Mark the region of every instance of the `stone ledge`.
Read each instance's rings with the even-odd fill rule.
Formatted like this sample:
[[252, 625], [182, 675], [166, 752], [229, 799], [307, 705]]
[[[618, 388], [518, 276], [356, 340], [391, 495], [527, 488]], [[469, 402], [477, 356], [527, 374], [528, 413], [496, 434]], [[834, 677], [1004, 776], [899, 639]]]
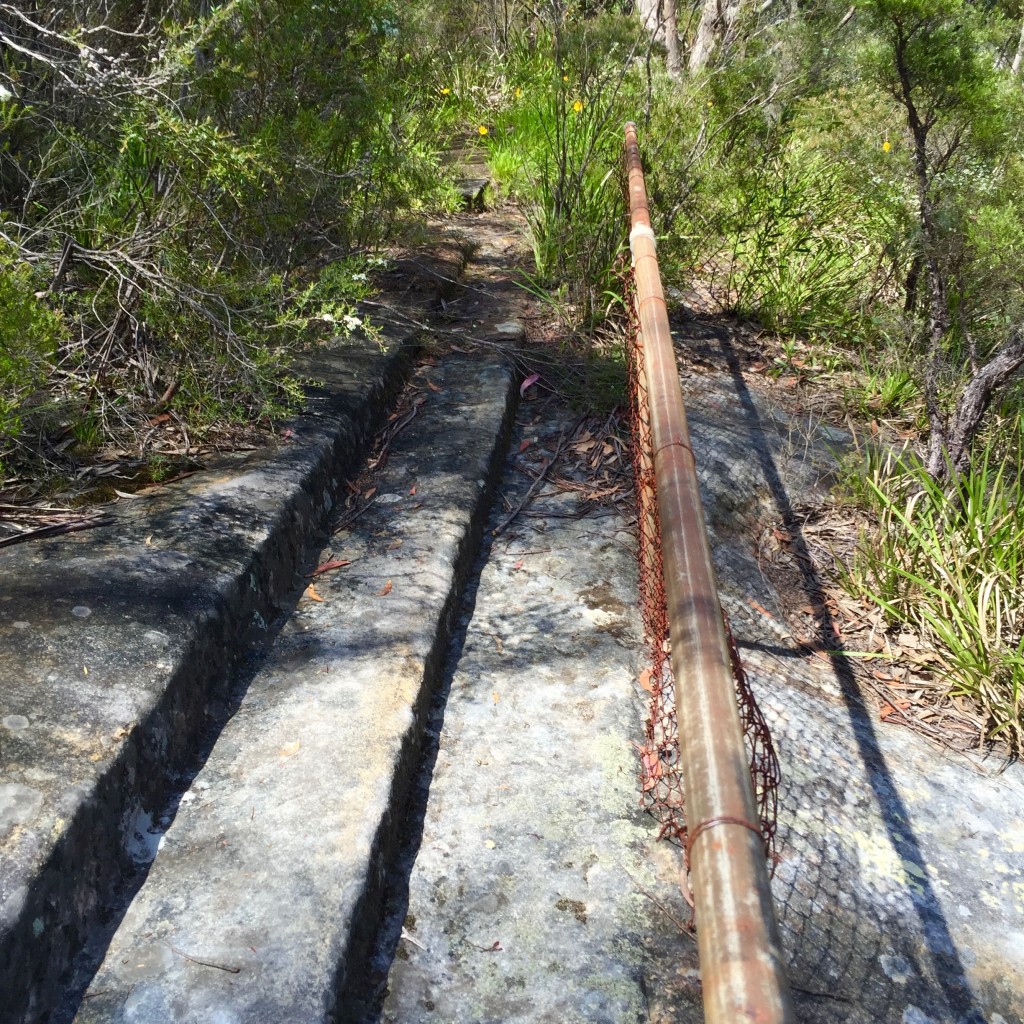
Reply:
[[379, 917], [384, 872], [402, 831], [407, 790], [417, 768], [425, 708], [439, 677], [460, 596], [477, 552], [493, 485], [500, 470], [516, 396], [512, 371], [500, 361], [452, 357], [418, 371], [426, 391], [414, 425], [391, 445], [386, 466], [374, 478], [377, 498], [353, 526], [336, 534], [318, 558], [345, 564], [320, 576], [284, 625], [163, 836], [153, 867], [115, 934], [75, 1020], [80, 1024], [121, 1022], [170, 1024], [218, 1019], [276, 1024], [337, 1019], [336, 997], [360, 976]]
[[238, 662], [262, 642], [308, 546], [323, 528], [342, 480], [355, 466], [408, 368], [412, 336], [392, 337], [383, 345], [368, 341], [308, 367], [323, 383], [312, 391], [308, 412], [295, 420], [291, 442], [274, 451], [230, 459], [146, 500], [132, 502], [111, 526], [5, 549], [0, 555], [0, 849], [0, 1021], [29, 1022], [47, 1020], [73, 961], [127, 876], [151, 859], [147, 827], [191, 765], [212, 719], [222, 712]]

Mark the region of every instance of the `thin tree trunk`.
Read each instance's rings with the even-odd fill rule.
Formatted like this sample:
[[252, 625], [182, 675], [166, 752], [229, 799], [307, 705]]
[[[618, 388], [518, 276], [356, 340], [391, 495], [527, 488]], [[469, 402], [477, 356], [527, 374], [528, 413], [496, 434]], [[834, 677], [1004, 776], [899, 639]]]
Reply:
[[663, 24], [661, 14], [661, 3], [657, 0], [637, 0], [637, 12], [641, 22], [652, 39], [660, 42], [663, 32]]
[[923, 122], [915, 105], [904, 38], [898, 38], [895, 53], [907, 123], [914, 142], [914, 163], [923, 251], [912, 263], [907, 286], [909, 308], [911, 291], [916, 292], [918, 272], [923, 268], [928, 290], [928, 358], [924, 381], [925, 403], [930, 427], [925, 469], [938, 482], [954, 482], [969, 464], [972, 445], [994, 395], [1024, 367], [1024, 328], [1017, 326], [984, 366], [979, 367], [972, 358], [971, 377], [959, 396], [951, 421], [945, 410], [941, 395], [942, 370], [947, 366], [946, 338], [950, 328], [946, 274], [939, 260], [940, 234], [932, 189], [935, 165], [930, 162], [927, 147], [930, 126]]
[[899, 28], [894, 53], [900, 80], [903, 104], [907, 114], [907, 124], [914, 142], [914, 165], [918, 199], [918, 214], [923, 246], [921, 257], [926, 276], [928, 303], [928, 356], [923, 383], [926, 410], [929, 422], [929, 435], [926, 459], [927, 472], [937, 481], [945, 478], [948, 441], [948, 419], [942, 403], [940, 391], [942, 372], [945, 361], [944, 345], [949, 326], [945, 276], [938, 258], [938, 232], [931, 189], [931, 174], [927, 147], [929, 128], [921, 119], [914, 100], [912, 79], [906, 54], [907, 41]]
[[732, 35], [743, 6], [744, 0], [704, 0], [699, 26], [690, 52], [688, 67], [691, 74], [697, 73], [705, 67], [717, 46], [728, 42]]
[[984, 416], [996, 392], [1012, 379], [1024, 366], [1024, 330], [1018, 326], [985, 365], [973, 377], [960, 396], [949, 432], [948, 458], [955, 475], [962, 473], [968, 466], [972, 443], [980, 428]]
[[928, 360], [924, 382], [925, 405], [929, 421], [929, 438], [926, 465], [929, 473], [934, 479], [941, 480], [946, 474], [945, 454], [948, 440], [948, 420], [941, 400], [940, 389], [942, 370], [945, 363], [945, 340], [948, 329], [948, 309], [945, 280], [935, 254], [934, 241], [934, 224], [929, 197], [920, 199], [922, 228], [927, 224], [924, 234], [927, 249], [925, 257], [926, 278], [928, 286]]
[[905, 281], [905, 291], [904, 312], [912, 316], [917, 306], [919, 281], [922, 268], [922, 260], [920, 255], [916, 254], [912, 259]]
[[[894, 33], [894, 55], [900, 88], [897, 97], [906, 111], [907, 125], [913, 141], [913, 155], [922, 251], [914, 257], [907, 279], [905, 311], [912, 314], [916, 301], [920, 272], [924, 271], [927, 290], [927, 359], [923, 384], [929, 428], [925, 469], [939, 484], [954, 485], [970, 463], [971, 447], [995, 393], [1006, 384], [1024, 367], [1024, 326], [1018, 324], [984, 366], [978, 364], [977, 353], [966, 323], [959, 324], [970, 348], [971, 361], [969, 378], [961, 391], [950, 419], [942, 392], [944, 371], [961, 370], [951, 367], [947, 341], [951, 324], [948, 297], [948, 269], [942, 264], [942, 232], [936, 207], [935, 178], [949, 163], [961, 142], [960, 132], [955, 132], [938, 155], [929, 156], [928, 143], [934, 118], [923, 119], [915, 102], [913, 78], [908, 57], [909, 40], [899, 19], [893, 16], [890, 23]], [[1024, 47], [1024, 30], [1014, 67], [1019, 65]]]
[[681, 79], [683, 68], [678, 29], [677, 5], [676, 0], [663, 0], [663, 7], [667, 52], [667, 69], [670, 76], [674, 79]]
[[1011, 65], [1011, 72], [1015, 77], [1019, 72], [1021, 65], [1024, 60], [1024, 23], [1022, 23], [1022, 27], [1017, 49]]
[[706, 64], [713, 50], [721, 29], [722, 18], [719, 0], [705, 0], [702, 7], [700, 23], [689, 55], [688, 69], [691, 75], [700, 71]]

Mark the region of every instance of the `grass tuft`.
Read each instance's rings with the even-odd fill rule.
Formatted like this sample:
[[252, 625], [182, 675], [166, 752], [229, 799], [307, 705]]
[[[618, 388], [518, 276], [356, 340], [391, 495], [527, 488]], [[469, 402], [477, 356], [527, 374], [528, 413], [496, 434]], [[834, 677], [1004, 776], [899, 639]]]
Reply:
[[917, 631], [934, 646], [938, 675], [944, 679], [948, 697], [966, 697], [980, 706], [987, 722], [981, 740], [1002, 739], [1018, 756], [1024, 749], [1024, 495], [1021, 458], [998, 457], [991, 442], [949, 494], [930, 477], [919, 460], [907, 451], [880, 457], [877, 453], [865, 464], [859, 496], [872, 514], [873, 526], [863, 533], [845, 581], [848, 591], [877, 603], [891, 624], [906, 624]]

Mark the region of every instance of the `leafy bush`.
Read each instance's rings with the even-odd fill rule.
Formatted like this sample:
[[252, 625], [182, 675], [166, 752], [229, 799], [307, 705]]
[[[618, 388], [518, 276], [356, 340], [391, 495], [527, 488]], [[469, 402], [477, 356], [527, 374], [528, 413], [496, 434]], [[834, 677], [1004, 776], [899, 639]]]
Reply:
[[[434, 57], [415, 36], [425, 6], [402, 7], [387, 0], [232, 0], [204, 13], [186, 0], [140, 22], [117, 2], [107, 5], [108, 23], [99, 24], [96, 6], [75, 0], [67, 5], [42, 4], [31, 19], [14, 9], [2, 29], [19, 43], [0, 71], [0, 122], [6, 132], [0, 152], [0, 231], [13, 252], [32, 264], [52, 305], [74, 329], [59, 340], [62, 372], [49, 380], [54, 399], [63, 403], [62, 425], [79, 417], [127, 445], [146, 436], [146, 414], [173, 384], [175, 414], [194, 425], [226, 417], [258, 418], [281, 411], [299, 392], [288, 371], [292, 352], [318, 332], [345, 335], [360, 288], [345, 274], [317, 284], [321, 270], [388, 240], [404, 210], [451, 200], [438, 169], [447, 121], [444, 106], [419, 83]], [[25, 387], [5, 398], [9, 411], [18, 408]]]
[[721, 309], [755, 317], [771, 329], [849, 350], [873, 344], [890, 330], [888, 309], [880, 317], [879, 300], [896, 296], [892, 267], [896, 257], [906, 251], [906, 236], [911, 227], [906, 183], [891, 181], [882, 146], [886, 105], [860, 90], [843, 89], [829, 97], [785, 87], [757, 52], [718, 71], [713, 79], [686, 82], [679, 100], [655, 110], [652, 132], [663, 140], [652, 174], [662, 233], [668, 236], [662, 248], [664, 272], [685, 281], [697, 273]]
[[34, 293], [39, 284], [28, 266], [21, 262], [6, 248], [0, 246], [0, 458], [20, 434], [23, 405], [44, 383], [51, 360], [65, 332], [61, 317], [49, 309]]

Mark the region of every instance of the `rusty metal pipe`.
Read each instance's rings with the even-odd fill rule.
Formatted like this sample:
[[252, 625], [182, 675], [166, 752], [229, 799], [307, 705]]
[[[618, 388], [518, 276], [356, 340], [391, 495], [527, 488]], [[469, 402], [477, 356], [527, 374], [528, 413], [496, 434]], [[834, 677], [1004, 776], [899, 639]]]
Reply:
[[659, 270], [635, 126], [631, 122], [624, 128], [632, 231], [630, 237], [649, 406], [688, 830], [705, 1018], [708, 1024], [792, 1024], [794, 1015], [774, 909], [718, 595]]

